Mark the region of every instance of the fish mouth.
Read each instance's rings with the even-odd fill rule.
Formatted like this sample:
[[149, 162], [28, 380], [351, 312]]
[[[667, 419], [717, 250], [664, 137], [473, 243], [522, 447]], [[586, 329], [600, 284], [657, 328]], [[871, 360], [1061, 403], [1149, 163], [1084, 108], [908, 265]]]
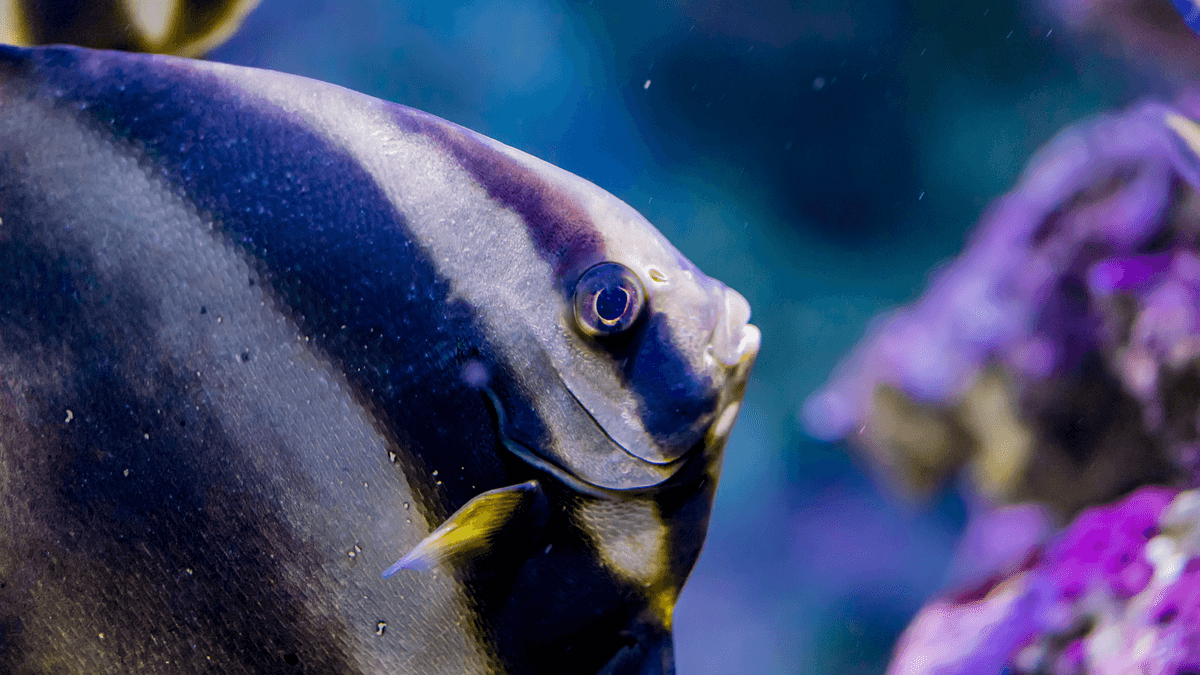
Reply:
[[718, 301], [722, 311], [718, 312], [718, 318], [709, 338], [708, 351], [712, 358], [731, 369], [744, 361], [751, 361], [757, 356], [761, 343], [761, 331], [749, 321], [752, 312], [749, 303], [742, 295], [730, 288], [724, 287], [716, 292], [723, 295]]

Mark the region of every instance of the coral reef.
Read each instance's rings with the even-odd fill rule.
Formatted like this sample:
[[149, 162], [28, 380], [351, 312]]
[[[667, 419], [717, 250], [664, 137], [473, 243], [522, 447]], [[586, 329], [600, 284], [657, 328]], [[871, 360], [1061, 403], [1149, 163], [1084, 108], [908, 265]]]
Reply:
[[917, 491], [930, 489], [964, 465], [978, 488], [992, 504], [1038, 501], [1063, 518], [1149, 483], [1191, 482], [1200, 461], [1196, 416], [1200, 411], [1200, 181], [1200, 128], [1191, 119], [1200, 102], [1185, 97], [1176, 107], [1151, 102], [1066, 130], [1036, 156], [1014, 190], [994, 204], [960, 257], [941, 269], [922, 298], [879, 321], [826, 387], [806, 403], [804, 416], [811, 434], [827, 439], [847, 438], [867, 451], [887, 473]]
[[1147, 487], [1112, 505], [1088, 509], [1047, 548], [1031, 552], [1024, 564], [969, 592], [933, 602], [921, 611], [900, 641], [888, 675], [949, 675], [1002, 672], [1055, 675], [1200, 672], [1200, 492]]
[[[993, 205], [962, 255], [939, 272], [922, 298], [880, 320], [823, 390], [808, 401], [804, 413], [810, 433], [828, 439], [845, 438], [868, 452], [885, 474], [914, 490], [927, 490], [965, 467], [984, 504], [963, 542], [968, 576], [994, 573], [970, 591], [934, 600], [921, 611], [900, 640], [889, 672], [893, 675], [1200, 673], [1200, 490], [1200, 409], [1200, 125], [1200, 98], [1184, 95], [1174, 107], [1151, 102], [1066, 130], [1036, 156], [1014, 190]], [[1069, 526], [1048, 542], [1034, 532], [1045, 510]]]

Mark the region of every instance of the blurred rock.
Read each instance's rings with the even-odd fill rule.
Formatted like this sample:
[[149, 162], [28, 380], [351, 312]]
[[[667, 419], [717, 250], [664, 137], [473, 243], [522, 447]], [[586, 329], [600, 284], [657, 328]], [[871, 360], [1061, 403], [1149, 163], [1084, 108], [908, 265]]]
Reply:
[[1200, 74], [1200, 41], [1195, 32], [1200, 23], [1200, 6], [1192, 0], [1045, 0], [1042, 4], [1067, 25], [1068, 30], [1090, 42], [1098, 42], [1100, 47], [1140, 69], [1143, 75], [1178, 82], [1194, 81]]
[[1015, 189], [991, 207], [962, 255], [939, 272], [922, 298], [880, 320], [826, 386], [806, 403], [804, 414], [809, 432], [826, 440], [845, 438], [867, 451], [886, 475], [920, 494], [965, 467], [977, 489], [993, 504], [1038, 502], [1064, 517], [1148, 483], [1195, 484], [1200, 460], [1197, 427], [1200, 396], [1200, 128], [1190, 119], [1200, 113], [1200, 98], [1185, 96], [1176, 108], [1151, 102], [1068, 129], [1037, 154]]

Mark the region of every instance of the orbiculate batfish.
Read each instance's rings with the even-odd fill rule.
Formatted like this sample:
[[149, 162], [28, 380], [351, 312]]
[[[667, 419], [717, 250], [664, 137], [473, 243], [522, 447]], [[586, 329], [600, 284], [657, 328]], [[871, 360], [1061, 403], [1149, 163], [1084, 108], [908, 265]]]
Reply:
[[581, 178], [441, 119], [330, 85], [279, 73], [171, 57], [65, 48], [0, 49], [0, 673], [415, 673], [672, 673], [671, 610], [704, 540], [722, 455], [761, 339], [742, 296], [700, 272], [632, 208]]

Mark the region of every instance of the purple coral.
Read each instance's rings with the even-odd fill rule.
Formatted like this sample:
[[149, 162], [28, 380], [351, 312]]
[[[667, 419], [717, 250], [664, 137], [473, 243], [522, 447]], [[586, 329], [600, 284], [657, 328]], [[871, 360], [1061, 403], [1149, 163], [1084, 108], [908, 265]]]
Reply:
[[902, 637], [889, 673], [893, 675], [942, 675], [1003, 672], [1072, 675], [1079, 673], [1183, 673], [1200, 666], [1200, 565], [1196, 517], [1200, 510], [1200, 494], [1148, 487], [1115, 504], [1086, 510], [1043, 553], [1031, 555], [1023, 566], [968, 593], [936, 601], [925, 607]]
[[806, 403], [803, 416], [810, 433], [822, 439], [851, 438], [905, 480], [923, 488], [966, 462], [984, 494], [1000, 502], [1041, 501], [1066, 514], [1110, 498], [1132, 485], [1185, 476], [1197, 453], [1197, 414], [1200, 410], [1200, 268], [1200, 159], [1200, 128], [1187, 117], [1200, 106], [1187, 98], [1178, 108], [1149, 103], [1066, 130], [1037, 155], [1015, 189], [991, 207], [964, 253], [939, 273], [921, 299], [879, 321], [826, 387]]
[[[871, 454], [885, 471], [916, 488], [927, 487], [964, 466], [983, 498], [984, 513], [970, 529], [982, 546], [962, 558], [977, 565], [966, 577], [1003, 565], [1008, 570], [971, 592], [933, 601], [922, 610], [901, 639], [890, 672], [894, 675], [938, 675], [1009, 672], [1058, 674], [1200, 673], [1200, 493], [1146, 485], [1200, 486], [1200, 124], [1200, 97], [1188, 95], [1175, 108], [1150, 102], [1067, 130], [1038, 154], [1015, 188], [991, 208], [963, 254], [938, 274], [923, 297], [878, 322], [824, 389], [808, 401], [803, 414], [811, 434], [826, 439], [848, 438]], [[1046, 547], [1036, 547], [1036, 537], [1021, 538], [1030, 554], [994, 545], [999, 525], [986, 525], [989, 514], [1010, 513], [998, 523], [1016, 522], [1013, 509], [986, 509], [1021, 502], [1073, 523]], [[1101, 505], [1138, 486], [1144, 486], [1113, 505]]]

